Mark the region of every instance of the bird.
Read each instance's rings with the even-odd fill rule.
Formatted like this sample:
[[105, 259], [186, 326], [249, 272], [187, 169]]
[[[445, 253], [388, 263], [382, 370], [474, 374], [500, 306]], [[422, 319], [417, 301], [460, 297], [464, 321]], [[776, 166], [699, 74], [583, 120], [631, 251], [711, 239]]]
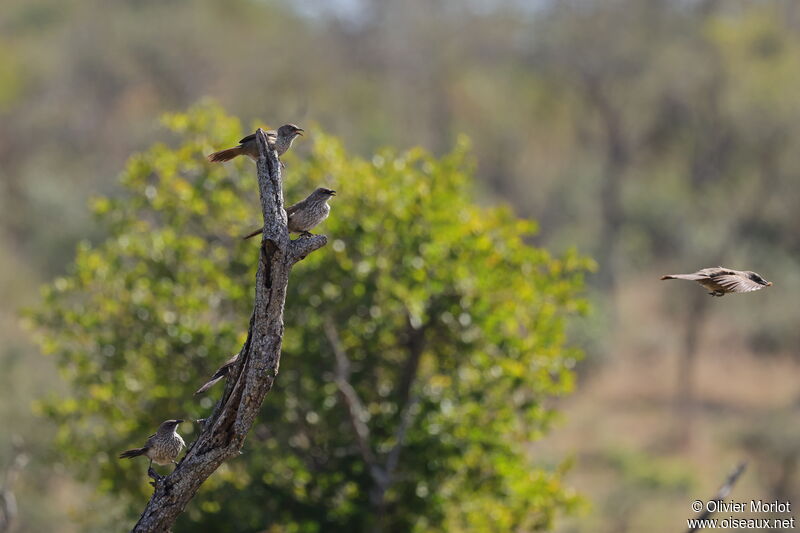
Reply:
[[201, 394], [205, 392], [214, 385], [229, 374], [230, 370], [238, 360], [239, 356], [239, 352], [232, 356], [221, 366], [217, 370], [208, 381], [197, 390], [194, 394]]
[[695, 281], [710, 291], [709, 295], [720, 297], [728, 293], [740, 293], [756, 291], [773, 285], [757, 273], [750, 271], [739, 271], [719, 266], [715, 268], [705, 268], [691, 274], [662, 275], [661, 280], [676, 279]]
[[[255, 160], [258, 158], [258, 149], [255, 132], [239, 140], [239, 145], [235, 147], [215, 152], [207, 156], [209, 162], [226, 162], [240, 155], [246, 155]], [[293, 124], [285, 124], [276, 130], [270, 130], [266, 132], [267, 141], [271, 147], [274, 147], [277, 152], [278, 156], [282, 155], [291, 147], [294, 140], [298, 135], [302, 136], [303, 129]]]
[[[285, 208], [288, 220], [288, 228], [290, 232], [298, 233], [309, 236], [311, 235], [310, 230], [325, 220], [328, 216], [330, 212], [330, 206], [326, 203], [331, 197], [336, 195], [336, 191], [321, 187], [313, 192], [305, 199], [291, 206]], [[259, 228], [242, 238], [246, 240], [263, 232], [263, 228]]]
[[120, 453], [119, 458], [131, 458], [145, 455], [150, 461], [147, 474], [156, 479], [161, 477], [152, 470], [152, 463], [154, 462], [159, 465], [166, 465], [172, 462], [177, 465], [176, 459], [185, 444], [184, 440], [176, 431], [179, 424], [185, 421], [181, 419], [172, 419], [162, 422], [155, 434], [150, 436], [143, 447], [131, 449]]

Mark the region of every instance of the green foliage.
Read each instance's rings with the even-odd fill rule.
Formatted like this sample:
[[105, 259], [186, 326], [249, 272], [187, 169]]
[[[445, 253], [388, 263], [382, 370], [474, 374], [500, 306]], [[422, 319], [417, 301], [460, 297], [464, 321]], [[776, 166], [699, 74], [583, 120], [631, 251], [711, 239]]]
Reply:
[[[62, 390], [68, 383], [55, 383], [54, 358], [40, 358], [17, 325], [16, 309], [32, 304], [39, 281], [64, 272], [80, 237], [96, 242], [111, 230], [118, 213], [103, 199], [96, 207], [107, 210], [95, 227], [84, 209], [86, 196], [118, 190], [112, 178], [134, 147], [145, 147], [171, 134], [153, 131], [153, 120], [165, 109], [180, 109], [206, 94], [213, 94], [238, 115], [300, 121], [309, 115], [342, 138], [351, 152], [371, 155], [379, 145], [424, 145], [438, 155], [449, 149], [459, 131], [476, 139], [472, 148], [486, 204], [505, 198], [519, 214], [539, 219], [542, 230], [533, 242], [555, 251], [571, 246], [597, 256], [610, 249], [603, 266], [616, 274], [618, 290], [608, 291], [594, 275], [595, 320], [574, 322], [568, 338], [585, 346], [592, 365], [580, 364], [586, 385], [567, 416], [581, 420], [584, 408], [614, 428], [616, 420], [638, 428], [635, 448], [661, 443], [672, 422], [661, 400], [672, 374], [642, 385], [660, 400], [641, 410], [639, 401], [628, 402], [632, 382], [618, 367], [633, 368], [640, 357], [669, 362], [680, 342], [688, 297], [698, 288], [654, 283], [660, 274], [719, 263], [757, 270], [777, 284], [754, 297], [716, 300], [701, 333], [702, 360], [718, 351], [743, 374], [756, 374], [767, 367], [742, 354], [797, 355], [800, 240], [799, 134], [800, 46], [796, 2], [783, 0], [712, 2], [646, 2], [630, 0], [543, 3], [536, 9], [518, 1], [462, 2], [377, 2], [366, 12], [347, 12], [315, 2], [228, 0], [182, 2], [91, 2], [4, 0], [0, 23], [0, 335], [1, 417], [12, 430], [0, 432], [0, 469], [15, 432], [23, 436], [32, 460], [16, 490], [22, 531], [88, 531], [89, 520], [109, 520], [108, 501], [121, 500], [120, 492], [108, 492], [88, 511], [85, 494], [96, 486], [60, 476], [63, 450], [53, 445], [52, 426], [29, 416], [28, 405], [41, 389]], [[165, 351], [155, 343], [173, 339], [161, 329], [140, 327], [153, 342], [136, 355], [147, 358], [130, 375], [168, 371], [165, 353], [192, 364], [181, 393], [238, 346], [249, 310], [255, 245], [239, 247], [236, 236], [258, 225], [252, 165], [244, 162], [213, 170], [215, 179], [243, 177], [212, 191], [233, 197], [232, 208], [207, 217], [211, 230], [179, 232], [215, 244], [225, 237], [224, 254], [241, 262], [218, 260], [231, 286], [218, 288], [221, 309], [202, 303], [218, 342], [199, 341]], [[579, 531], [665, 531], [686, 515], [684, 498], [674, 497], [672, 508], [635, 507], [641, 526], [619, 527], [619, 502], [644, 493], [616, 466], [612, 475], [580, 485], [599, 511], [577, 527]], [[199, 154], [238, 139], [240, 125], [209, 115], [177, 118], [174, 125], [203, 146], [191, 155], [198, 171], [179, 173], [195, 188], [195, 179], [209, 179]], [[142, 420], [138, 402], [122, 396], [121, 409], [138, 420], [122, 433], [108, 431], [109, 448], [137, 443], [167, 411], [207, 413], [208, 405], [148, 399], [152, 420]], [[717, 458], [731, 450], [717, 409], [698, 409], [698, 446]], [[754, 419], [762, 419], [766, 401], [782, 403], [780, 382], [771, 382], [769, 398], [756, 385], [726, 388]], [[620, 177], [618, 235], [604, 236], [603, 187], [610, 175]], [[607, 113], [614, 115], [629, 156], [619, 172], [608, 171]], [[713, 488], [728, 468], [682, 450], [695, 478]], [[585, 438], [585, 431], [543, 447], [575, 449], [579, 458], [596, 457], [604, 439]], [[86, 339], [76, 340], [63, 372], [74, 375], [78, 365], [97, 364]], [[302, 176], [296, 158], [288, 169], [291, 202], [318, 184]], [[147, 488], [137, 469], [122, 485], [138, 509]], [[333, 217], [320, 229], [345, 242], [346, 230], [330, 231], [348, 200], [342, 184]], [[700, 370], [698, 406], [717, 405], [717, 394], [705, 388], [709, 373]], [[228, 470], [213, 477], [214, 496], [224, 494], [234, 475]], [[165, 258], [165, 268], [180, 275], [191, 267]], [[595, 470], [592, 460], [580, 460], [578, 480]], [[152, 319], [183, 329], [175, 314]], [[469, 520], [492, 519], [491, 513], [477, 507]], [[166, 283], [161, 275], [146, 275], [137, 283]], [[606, 408], [603, 398], [613, 387], [618, 403]], [[227, 229], [219, 218], [241, 209]], [[127, 192], [132, 202], [146, 193], [141, 186]], [[585, 85], [596, 81], [605, 105]], [[92, 402], [85, 392], [64, 402]], [[118, 235], [134, 232], [123, 218]], [[214, 258], [191, 253], [192, 264]], [[307, 276], [308, 265], [300, 264], [294, 276]], [[146, 220], [163, 214], [143, 207]], [[224, 292], [236, 290], [246, 296], [228, 299]], [[771, 480], [752, 490], [765, 495]], [[163, 202], [167, 189], [153, 181]], [[96, 379], [116, 375], [113, 365]], [[672, 500], [663, 492], [653, 497], [664, 503]], [[674, 517], [654, 525], [651, 516]], [[657, 455], [674, 452], [659, 444]], [[741, 412], [729, 412], [741, 427]], [[298, 364], [285, 359], [284, 372]], [[159, 314], [168, 305], [152, 304]], [[68, 333], [80, 338], [82, 327]]]
[[[178, 530], [202, 530], [360, 531], [379, 519], [392, 531], [483, 531], [548, 529], [555, 513], [571, 508], [576, 499], [561, 485], [561, 468], [537, 466], [526, 453], [526, 445], [547, 430], [554, 414], [544, 401], [572, 389], [572, 368], [579, 354], [565, 345], [564, 318], [586, 307], [577, 295], [590, 262], [571, 251], [559, 259], [527, 243], [536, 226], [503, 207], [482, 207], [474, 203], [467, 142], [439, 160], [418, 148], [402, 153], [383, 149], [369, 161], [348, 157], [338, 140], [315, 132], [310, 157], [286, 156], [286, 200], [292, 204], [321, 184], [338, 190], [329, 219], [317, 230], [329, 235], [329, 245], [300, 263], [293, 272], [287, 297], [284, 350], [280, 375], [239, 458], [225, 465], [207, 481], [178, 525]], [[33, 315], [42, 346], [57, 357], [71, 393], [41, 401], [41, 411], [59, 424], [58, 446], [76, 469], [110, 493], [129, 496], [131, 518], [139, 512], [150, 491], [143, 462], [116, 460], [115, 454], [144, 440], [160, 421], [171, 417], [200, 418], [209, 413], [219, 389], [200, 399], [191, 394], [243, 342], [251, 307], [258, 246], [239, 237], [260, 224], [253, 164], [244, 158], [230, 165], [208, 165], [203, 155], [240, 137], [240, 124], [213, 105], [201, 105], [186, 114], [168, 115], [164, 123], [181, 138], [177, 149], [158, 144], [131, 159], [122, 177], [125, 196], [94, 199], [94, 212], [110, 236], [99, 245], [81, 244], [70, 273], [45, 289], [45, 301]], [[417, 400], [384, 516], [375, 515], [369, 496], [372, 483], [333, 379], [334, 357], [322, 325], [326, 319], [335, 324], [352, 365], [352, 383], [368, 411], [371, 447], [380, 456], [393, 447], [404, 400], [402, 386], [415, 334], [423, 339], [422, 359], [410, 393]], [[198, 430], [187, 423], [180, 429], [190, 441]]]
[[605, 452], [605, 457], [601, 456], [601, 461], [620, 473], [620, 477], [624, 484], [634, 488], [638, 492], [643, 492], [660, 490], [684, 493], [692, 488], [690, 475], [685, 466], [676, 461], [655, 457], [646, 453], [624, 449], [613, 449]]
[[[592, 466], [606, 468], [613, 472], [614, 483], [610, 485], [603, 501], [597, 502], [603, 513], [609, 519], [597, 530], [602, 531], [639, 531], [647, 529], [655, 516], [663, 516], [665, 504], [675, 498], [684, 504], [687, 494], [693, 494], [696, 489], [692, 482], [692, 470], [681, 461], [623, 447], [599, 451]], [[641, 514], [645, 514], [646, 518], [640, 525]]]

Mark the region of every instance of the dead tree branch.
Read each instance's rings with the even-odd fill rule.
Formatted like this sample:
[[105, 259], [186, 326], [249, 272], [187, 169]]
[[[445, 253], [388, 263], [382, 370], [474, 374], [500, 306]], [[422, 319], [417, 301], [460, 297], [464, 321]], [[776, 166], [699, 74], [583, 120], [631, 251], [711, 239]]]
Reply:
[[[741, 462], [729, 475], [726, 480], [714, 496], [708, 501], [717, 501], [722, 500], [730, 494], [731, 490], [738, 479], [744, 471], [746, 467], [746, 462]], [[702, 523], [702, 521], [712, 515], [714, 513], [705, 509], [696, 519], [697, 523]], [[701, 526], [695, 526], [689, 528], [687, 533], [693, 533], [699, 530]]]
[[282, 339], [284, 330], [283, 313], [289, 275], [293, 265], [327, 243], [327, 237], [320, 235], [290, 240], [283, 203], [282, 182], [280, 164], [275, 150], [269, 147], [264, 133], [260, 128], [257, 133], [258, 151], [257, 172], [264, 226], [260, 260], [256, 274], [255, 302], [247, 337], [236, 365], [231, 369], [224, 394], [210, 417], [206, 420], [201, 432], [173, 473], [157, 482], [152, 496], [140, 518], [132, 531], [136, 533], [151, 532], [167, 532], [201, 485], [223, 462], [238, 455], [246, 437], [255, 420], [265, 396], [271, 389], [279, 369]]

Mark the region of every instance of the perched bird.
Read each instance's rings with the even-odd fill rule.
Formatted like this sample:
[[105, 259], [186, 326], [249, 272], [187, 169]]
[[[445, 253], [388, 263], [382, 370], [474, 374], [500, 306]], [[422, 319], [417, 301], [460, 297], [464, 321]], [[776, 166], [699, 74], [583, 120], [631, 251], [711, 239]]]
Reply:
[[[241, 139], [238, 146], [212, 153], [206, 157], [211, 162], [226, 162], [240, 155], [246, 155], [255, 160], [258, 158], [258, 148], [256, 140], [256, 132]], [[276, 130], [270, 130], [266, 132], [268, 144], [277, 151], [278, 156], [283, 155], [291, 146], [296, 136], [302, 135], [303, 129], [293, 124], [285, 124]]]
[[756, 291], [772, 285], [772, 283], [765, 280], [757, 273], [750, 271], [739, 271], [721, 267], [703, 269], [691, 274], [664, 275], [661, 280], [678, 279], [696, 281], [705, 288], [709, 290], [710, 295], [720, 297], [727, 293], [740, 293]]
[[226, 377], [237, 361], [239, 356], [239, 352], [227, 360], [212, 376], [208, 381], [195, 392], [195, 394], [202, 394], [222, 379]]
[[177, 464], [176, 459], [185, 444], [183, 439], [176, 431], [178, 425], [185, 420], [180, 419], [165, 420], [159, 427], [156, 433], [150, 436], [142, 448], [137, 448], [125, 451], [120, 454], [118, 458], [131, 458], [143, 455], [150, 459], [148, 470], [148, 474], [152, 477], [157, 478], [161, 477], [152, 470], [152, 463], [154, 462], [160, 465], [165, 465], [171, 462]]
[[[336, 195], [336, 191], [329, 189], [320, 187], [303, 200], [285, 209], [288, 219], [288, 228], [290, 232], [298, 233], [306, 235], [311, 235], [309, 231], [325, 220], [328, 216], [330, 212], [330, 206], [326, 203], [331, 197]], [[259, 228], [243, 238], [248, 239], [262, 233], [263, 228]]]

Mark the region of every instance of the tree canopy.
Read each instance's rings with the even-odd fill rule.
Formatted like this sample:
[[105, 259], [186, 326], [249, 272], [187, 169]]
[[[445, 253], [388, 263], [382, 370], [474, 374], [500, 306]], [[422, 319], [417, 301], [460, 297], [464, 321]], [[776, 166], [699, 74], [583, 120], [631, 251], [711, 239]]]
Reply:
[[[569, 392], [578, 351], [565, 345], [565, 318], [586, 308], [578, 293], [590, 261], [572, 252], [558, 258], [528, 243], [536, 224], [516, 217], [507, 207], [487, 207], [475, 202], [468, 143], [462, 139], [453, 151], [438, 160], [418, 147], [401, 154], [385, 148], [368, 160], [349, 157], [337, 139], [315, 131], [309, 157], [286, 156], [286, 202], [297, 201], [319, 184], [338, 190], [329, 219], [320, 227], [332, 244], [299, 265], [290, 283], [286, 310], [283, 367], [242, 455], [219, 470], [200, 491], [178, 526], [179, 531], [224, 524], [239, 531], [292, 531], [361, 530], [379, 522], [389, 530], [488, 530], [547, 527], [556, 512], [573, 507], [576, 499], [561, 485], [561, 466], [536, 464], [526, 446], [546, 430], [554, 415], [546, 399]], [[208, 103], [163, 119], [179, 140], [175, 147], [159, 144], [131, 158], [122, 176], [123, 196], [95, 198], [92, 209], [109, 236], [98, 244], [81, 243], [69, 273], [46, 288], [44, 303], [33, 314], [45, 350], [56, 354], [71, 393], [43, 400], [40, 409], [59, 424], [58, 446], [84, 476], [99, 478], [102, 490], [126, 496], [133, 517], [150, 491], [142, 464], [118, 461], [114, 454], [143, 440], [161, 420], [172, 417], [201, 418], [211, 410], [217, 390], [196, 398], [191, 394], [244, 340], [259, 246], [239, 237], [258, 224], [254, 172], [249, 160], [225, 166], [205, 163], [204, 154], [241, 136], [240, 123]], [[374, 461], [382, 461], [401, 439], [394, 476], [380, 504], [375, 497], [375, 480], [359, 443], [338, 377], [336, 350], [348, 360], [347, 381], [364, 408], [357, 414], [368, 430], [367, 445]], [[197, 428], [186, 424], [180, 429], [190, 442]]]

